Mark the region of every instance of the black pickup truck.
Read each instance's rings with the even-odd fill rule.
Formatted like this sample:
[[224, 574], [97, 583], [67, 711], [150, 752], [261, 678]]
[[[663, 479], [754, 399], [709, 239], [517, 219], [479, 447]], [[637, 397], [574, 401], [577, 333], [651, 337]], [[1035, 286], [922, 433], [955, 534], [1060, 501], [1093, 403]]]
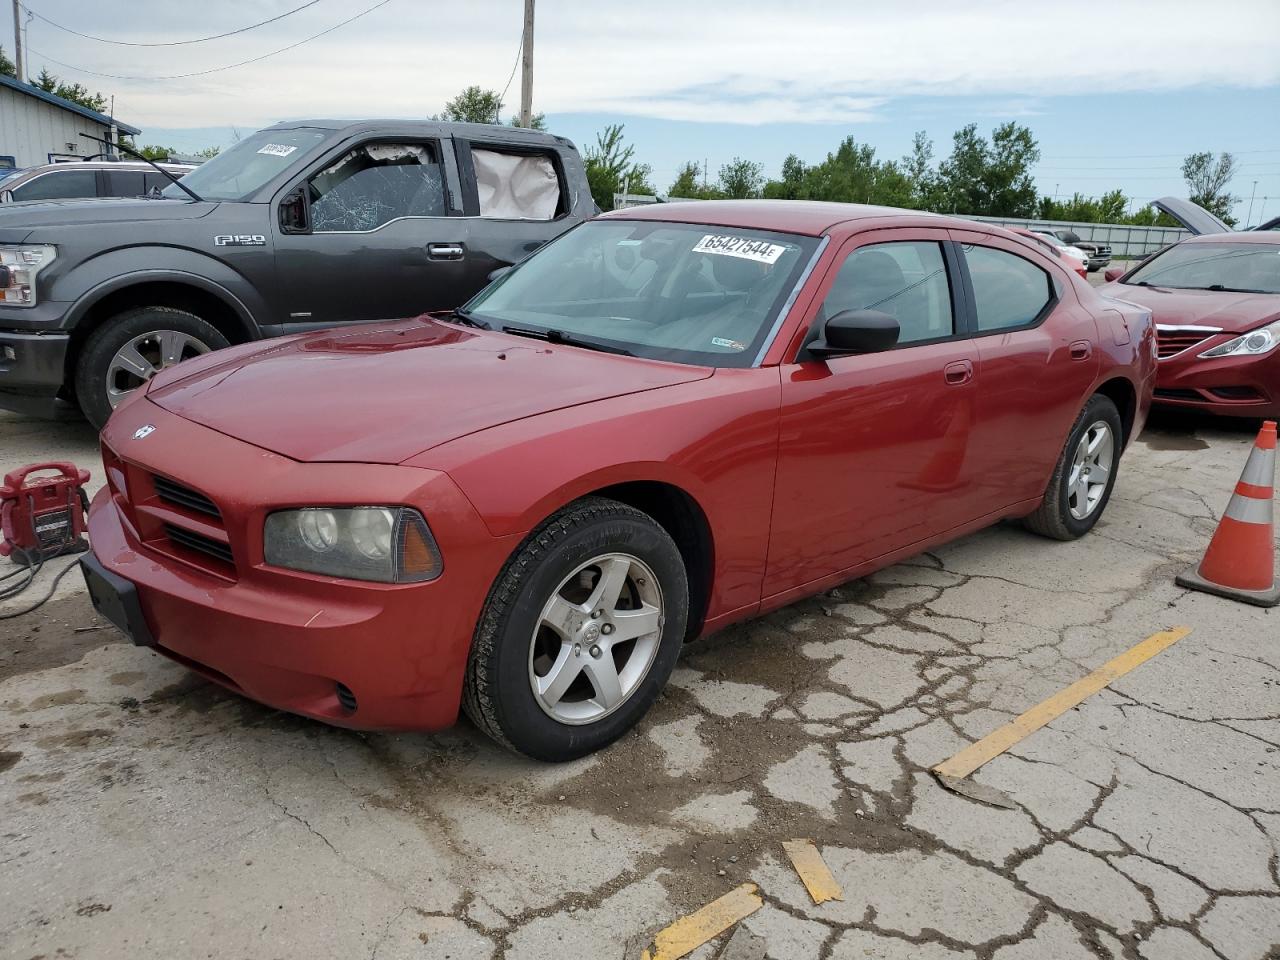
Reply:
[[1088, 272], [1093, 272], [1106, 266], [1111, 262], [1111, 249], [1109, 245], [1083, 240], [1072, 230], [1064, 228], [1048, 230], [1055, 236], [1064, 242], [1078, 248], [1087, 254], [1086, 268]]
[[231, 344], [338, 324], [404, 317], [458, 306], [483, 286], [492, 270], [508, 266], [597, 211], [575, 145], [557, 136], [516, 128], [475, 124], [373, 120], [356, 122], [300, 121], [262, 129], [148, 198], [16, 202], [0, 208], [0, 407], [43, 415], [75, 403], [98, 426], [127, 394], [167, 365]]

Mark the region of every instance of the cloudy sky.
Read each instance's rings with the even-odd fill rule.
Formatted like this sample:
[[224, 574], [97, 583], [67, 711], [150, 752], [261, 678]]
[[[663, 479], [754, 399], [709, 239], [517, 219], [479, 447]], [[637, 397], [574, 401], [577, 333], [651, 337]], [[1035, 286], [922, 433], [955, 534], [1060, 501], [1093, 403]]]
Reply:
[[[1043, 192], [1096, 194], [1115, 186], [1140, 199], [1181, 191], [1180, 158], [1193, 150], [1233, 151], [1242, 165], [1233, 192], [1280, 215], [1280, 2], [1273, 0], [1110, 2], [1097, 10], [1059, 0], [957, 4], [949, 0], [758, 2], [754, 0], [649, 0], [642, 2], [540, 0], [537, 11], [535, 109], [547, 113], [551, 128], [585, 144], [608, 122], [625, 122], [628, 137], [663, 189], [684, 160], [707, 161], [713, 171], [736, 155], [760, 160], [773, 175], [789, 151], [813, 162], [850, 134], [891, 158], [907, 151], [914, 130], [927, 130], [944, 156], [953, 130], [972, 121], [987, 129], [1009, 118], [1031, 126], [1045, 153], [1037, 174]], [[156, 0], [26, 0], [39, 17], [30, 20], [27, 39], [32, 73], [42, 67], [115, 97], [116, 115], [145, 131], [142, 140], [187, 149], [230, 142], [233, 132], [302, 116], [425, 116], [468, 83], [503, 90], [513, 73], [521, 31], [522, 0], [320, 0], [267, 26], [220, 40], [175, 46], [125, 46], [77, 36], [47, 21], [100, 38], [137, 44], [173, 43], [232, 30], [297, 7], [305, 0], [220, 0], [198, 4]], [[293, 49], [274, 54], [366, 10], [368, 14]], [[517, 74], [506, 98], [513, 110], [520, 98]], [[8, 16], [0, 40], [13, 52]]]

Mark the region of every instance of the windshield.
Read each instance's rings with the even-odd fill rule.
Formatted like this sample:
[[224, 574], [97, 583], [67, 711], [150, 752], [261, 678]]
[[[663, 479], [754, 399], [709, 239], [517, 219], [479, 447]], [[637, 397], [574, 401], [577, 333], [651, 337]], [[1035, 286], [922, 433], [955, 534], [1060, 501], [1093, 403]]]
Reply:
[[475, 297], [467, 306], [468, 317], [497, 329], [512, 327], [555, 334], [648, 358], [722, 367], [750, 367], [773, 326], [773, 322], [817, 245], [818, 239], [760, 230], [647, 221], [604, 220], [589, 222], [559, 238]]
[[1050, 233], [1035, 231], [1036, 235], [1045, 242], [1057, 247], [1066, 247], [1068, 244], [1056, 236]]
[[[305, 128], [259, 131], [203, 163], [182, 178], [185, 185], [202, 198], [208, 200], [236, 201], [246, 198], [309, 152], [327, 136], [328, 131]], [[189, 199], [188, 195], [175, 184], [171, 183], [162, 190], [162, 196], [173, 199]]]
[[1185, 242], [1171, 247], [1134, 271], [1124, 282], [1128, 284], [1149, 285], [1181, 289], [1199, 289], [1267, 293], [1280, 293], [1280, 244], [1212, 242]]

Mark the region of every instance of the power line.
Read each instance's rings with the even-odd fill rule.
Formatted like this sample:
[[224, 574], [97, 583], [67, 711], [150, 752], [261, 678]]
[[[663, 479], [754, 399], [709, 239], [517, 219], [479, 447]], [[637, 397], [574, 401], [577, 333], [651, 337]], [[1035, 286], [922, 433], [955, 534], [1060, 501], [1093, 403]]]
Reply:
[[227, 65], [183, 74], [163, 76], [141, 76], [108, 74], [89, 70], [57, 60], [34, 50], [29, 51], [56, 65], [81, 73], [108, 79], [132, 81], [150, 81], [183, 79], [202, 76], [252, 64], [293, 49], [333, 32], [338, 29], [367, 15], [391, 2], [391, 0], [381, 0], [357, 14], [327, 29], [289, 45], [259, 56]]
[[135, 47], [160, 47], [189, 45], [232, 36], [276, 22], [314, 5], [321, 0], [309, 0], [299, 6], [273, 17], [232, 31], [194, 39], [164, 42], [135, 42], [115, 40], [83, 33], [56, 22], [36, 11], [29, 6], [23, 5], [31, 15], [60, 30], [82, 38], [108, 44]]
[[499, 97], [499, 104], [505, 101], [506, 95], [514, 79], [516, 72], [520, 65], [522, 56], [525, 33], [525, 27], [522, 26], [519, 43], [517, 49], [517, 54], [509, 77]]
[[[1041, 158], [1049, 160], [1090, 160], [1113, 159], [1148, 159], [1181, 158], [1198, 151], [1189, 151], [1185, 152], [1149, 155], [1118, 155], [1114, 154], [1102, 155], [1090, 155], [1056, 156]], [[1268, 148], [1266, 149], [1223, 151], [1235, 154], [1280, 153], [1280, 148]]]

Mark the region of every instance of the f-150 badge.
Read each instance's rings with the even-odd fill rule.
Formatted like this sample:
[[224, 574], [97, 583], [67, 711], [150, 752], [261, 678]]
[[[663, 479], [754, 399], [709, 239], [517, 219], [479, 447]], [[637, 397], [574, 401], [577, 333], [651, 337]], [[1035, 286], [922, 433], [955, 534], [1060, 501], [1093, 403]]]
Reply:
[[258, 246], [265, 245], [266, 239], [264, 235], [218, 235], [213, 238], [216, 246]]

